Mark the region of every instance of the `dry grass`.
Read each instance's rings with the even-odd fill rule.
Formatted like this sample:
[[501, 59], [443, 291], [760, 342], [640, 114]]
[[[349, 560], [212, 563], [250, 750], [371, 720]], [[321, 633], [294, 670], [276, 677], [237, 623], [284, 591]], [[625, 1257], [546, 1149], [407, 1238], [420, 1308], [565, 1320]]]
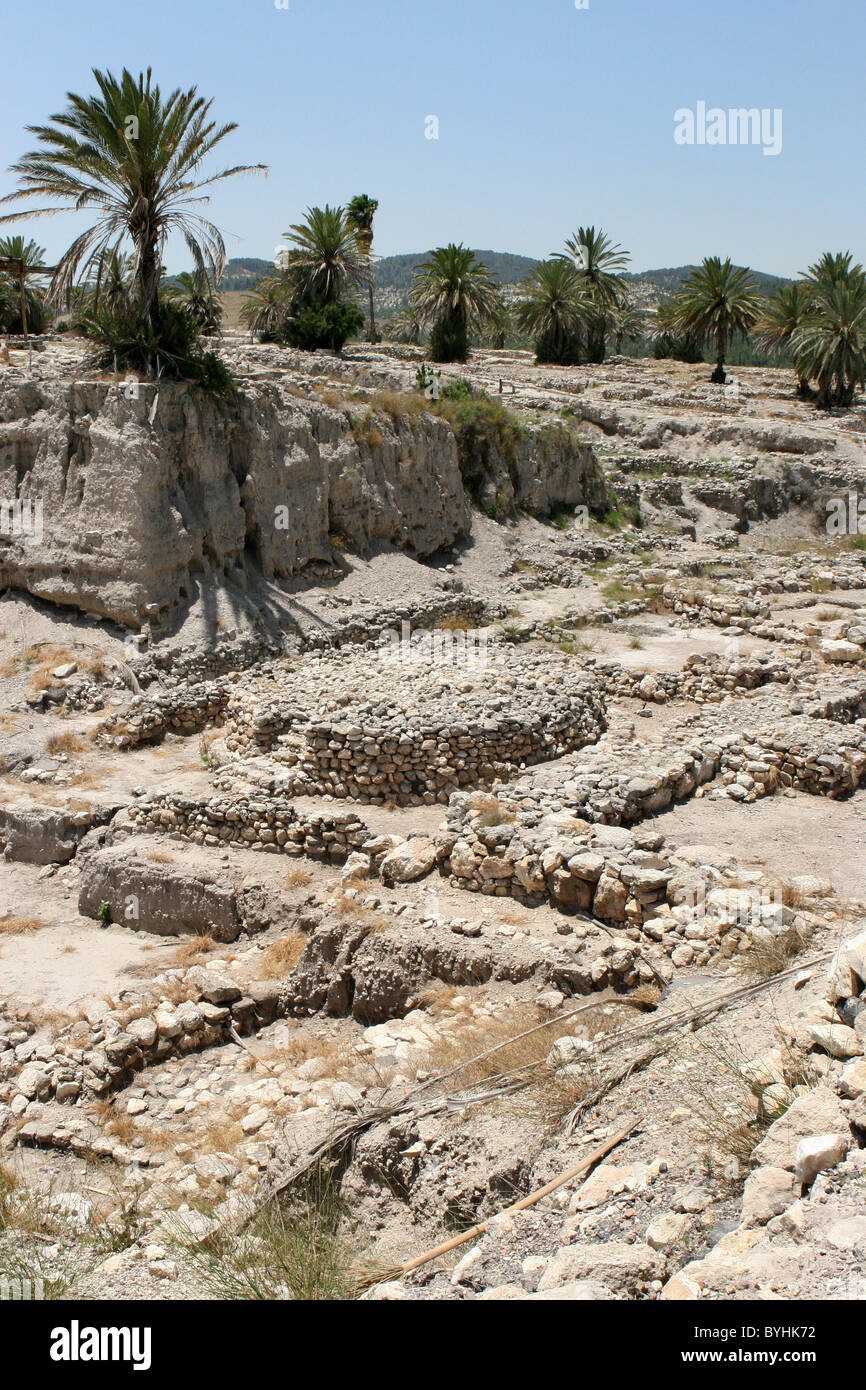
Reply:
[[169, 1002], [176, 1005], [190, 1000], [197, 1001], [198, 995], [194, 987], [184, 984], [180, 979], [171, 979], [162, 988], [162, 993], [165, 999]]
[[149, 849], [144, 852], [144, 857], [150, 861], [155, 863], [172, 864], [175, 862], [174, 857], [170, 852], [160, 849]]
[[82, 751], [87, 747], [86, 741], [81, 736], [70, 731], [56, 733], [50, 736], [47, 742], [47, 749], [50, 754], [55, 755], [62, 753], [67, 755]]
[[369, 932], [381, 930], [390, 925], [390, 919], [383, 914], [375, 911], [361, 904], [349, 892], [343, 892], [329, 899], [329, 904], [337, 916], [343, 920], [352, 921], [360, 925], [366, 925]]
[[83, 768], [79, 768], [69, 773], [67, 781], [64, 785], [83, 789], [98, 790], [103, 787], [103, 775]]
[[447, 1010], [468, 1010], [471, 1006], [469, 1000], [464, 997], [463, 1005], [455, 1005], [454, 999], [465, 995], [465, 989], [438, 979], [434, 979], [420, 989], [414, 997], [414, 1005], [434, 1014]]
[[40, 1031], [48, 1034], [52, 1040], [67, 1032], [76, 1021], [72, 1015], [61, 1009], [47, 1009], [31, 1011], [31, 1019], [37, 1026]]
[[768, 941], [753, 939], [751, 948], [739, 958], [740, 967], [744, 973], [762, 979], [768, 979], [790, 966], [792, 962], [805, 948], [807, 943], [794, 926], [785, 929]]
[[424, 1058], [424, 1070], [445, 1071], [467, 1062], [450, 1086], [475, 1087], [507, 1073], [518, 1073], [527, 1083], [509, 1099], [512, 1108], [531, 1117], [549, 1129], [554, 1128], [570, 1110], [596, 1088], [601, 1077], [596, 1059], [591, 1051], [562, 1066], [547, 1062], [554, 1043], [561, 1037], [592, 1037], [615, 1030], [623, 1018], [620, 1004], [629, 1006], [632, 1000], [600, 1001], [577, 1020], [551, 1018], [530, 1002], [508, 1010], [507, 1014], [488, 1020], [479, 1020], [432, 1047]]
[[16, 916], [7, 916], [0, 919], [0, 935], [16, 936], [29, 935], [50, 925], [41, 918]]
[[56, 667], [77, 660], [74, 655], [66, 646], [57, 646], [47, 643], [37, 643], [26, 648], [23, 652], [8, 659], [2, 668], [2, 674], [14, 675], [22, 669], [29, 670], [35, 667], [37, 671], [44, 669], [50, 670]]
[[368, 399], [371, 409], [380, 411], [391, 418], [396, 423], [407, 416], [413, 422], [427, 411], [428, 406], [424, 397], [419, 393], [412, 392], [404, 393], [383, 390], [374, 393]]
[[113, 1117], [105, 1126], [105, 1131], [125, 1144], [129, 1144], [136, 1136], [136, 1127], [133, 1117], [121, 1111], [115, 1113]]
[[448, 631], [466, 631], [474, 629], [474, 623], [468, 618], [455, 613], [451, 615], [447, 615], [438, 620], [434, 625], [436, 629]]
[[720, 1027], [704, 1029], [700, 1042], [693, 1047], [690, 1057], [692, 1064], [683, 1088], [684, 1098], [697, 1117], [696, 1129], [707, 1174], [738, 1191], [753, 1165], [752, 1154], [778, 1110], [770, 1117], [763, 1114], [761, 1098], [766, 1085], [750, 1080], [742, 1072], [749, 1058], [736, 1034]]
[[472, 805], [475, 812], [480, 812], [477, 818], [476, 824], [482, 827], [494, 827], [500, 825], [514, 822], [517, 818], [512, 812], [503, 807], [495, 796], [487, 794], [477, 794], [473, 799]]
[[363, 418], [352, 420], [351, 427], [352, 436], [356, 443], [365, 445], [372, 450], [380, 447], [384, 441], [384, 437], [376, 425], [370, 411]]
[[206, 957], [216, 946], [214, 939], [208, 935], [202, 934], [185, 940], [174, 949], [172, 959], [177, 966], [188, 966], [202, 962]]
[[287, 975], [295, 968], [303, 953], [306, 943], [306, 939], [303, 933], [297, 930], [292, 930], [286, 935], [268, 945], [258, 963], [258, 978], [262, 980], [280, 978]]
[[340, 1043], [334, 1039], [324, 1039], [320, 1036], [309, 1034], [300, 1034], [290, 1038], [284, 1048], [279, 1049], [279, 1055], [298, 1067], [313, 1057], [320, 1058], [330, 1064], [332, 1076], [338, 1074], [343, 1050]]
[[[199, 1152], [213, 1153], [217, 1152], [230, 1154], [246, 1141], [247, 1136], [243, 1132], [239, 1121], [233, 1121], [226, 1119], [208, 1126], [201, 1137], [196, 1139], [196, 1147]], [[171, 1141], [176, 1143], [176, 1138]]]
[[284, 887], [289, 889], [299, 887], [308, 886], [313, 880], [313, 875], [306, 869], [298, 867], [289, 870], [284, 876], [283, 883]]
[[106, 680], [110, 678], [110, 671], [106, 663], [106, 659], [102, 653], [87, 658], [85, 665], [87, 672], [95, 681]]

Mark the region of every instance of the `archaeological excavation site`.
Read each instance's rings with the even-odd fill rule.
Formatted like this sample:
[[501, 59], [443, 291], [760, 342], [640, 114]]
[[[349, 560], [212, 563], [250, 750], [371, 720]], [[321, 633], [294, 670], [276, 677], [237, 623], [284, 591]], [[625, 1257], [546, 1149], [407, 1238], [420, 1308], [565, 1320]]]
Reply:
[[237, 388], [230, 395], [96, 368], [74, 334], [9, 339], [0, 363], [0, 497], [8, 499], [0, 566], [0, 1269], [57, 1299], [648, 1300], [834, 1300], [866, 1296], [866, 501], [866, 406], [816, 411], [784, 367], [738, 366], [735, 388], [712, 382], [707, 364], [620, 356], [576, 366], [539, 365], [530, 350], [485, 348], [429, 374], [420, 345], [350, 341], [342, 352], [293, 350], [224, 327], [219, 350]]

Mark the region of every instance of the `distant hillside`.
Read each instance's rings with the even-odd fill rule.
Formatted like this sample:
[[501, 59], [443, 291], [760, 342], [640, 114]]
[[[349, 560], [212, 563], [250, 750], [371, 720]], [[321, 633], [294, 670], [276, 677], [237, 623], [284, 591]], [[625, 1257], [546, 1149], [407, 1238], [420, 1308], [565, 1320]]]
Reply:
[[[376, 262], [376, 288], [408, 290], [412, 282], [414, 270], [429, 257], [430, 251], [385, 257]], [[538, 263], [535, 259], [511, 253], [486, 250], [474, 250], [476, 257], [483, 262], [503, 285], [516, 283], [530, 274]]]
[[234, 258], [227, 261], [220, 283], [220, 289], [224, 291], [249, 290], [255, 282], [263, 276], [274, 271], [274, 260], [265, 260], [258, 258]]
[[[651, 270], [624, 274], [624, 279], [636, 286], [649, 287], [658, 292], [658, 297], [676, 293], [687, 278], [698, 267], [693, 264], [677, 267]], [[769, 295], [784, 284], [791, 283], [787, 279], [763, 272], [752, 270], [751, 274], [762, 294]]]
[[[375, 262], [375, 297], [377, 312], [389, 314], [405, 307], [416, 268], [430, 255], [428, 251], [384, 257]], [[624, 274], [642, 308], [651, 309], [665, 296], [675, 293], [696, 267], [692, 265], [678, 266]], [[474, 254], [486, 264], [503, 287], [514, 287], [528, 276], [539, 263], [536, 259], [513, 253], [477, 249]], [[274, 271], [273, 260], [249, 257], [231, 259], [227, 263], [220, 285], [222, 292], [249, 291], [258, 279]], [[753, 271], [752, 275], [763, 294], [770, 294], [788, 280], [766, 272]], [[515, 292], [513, 288], [506, 298], [513, 299]]]

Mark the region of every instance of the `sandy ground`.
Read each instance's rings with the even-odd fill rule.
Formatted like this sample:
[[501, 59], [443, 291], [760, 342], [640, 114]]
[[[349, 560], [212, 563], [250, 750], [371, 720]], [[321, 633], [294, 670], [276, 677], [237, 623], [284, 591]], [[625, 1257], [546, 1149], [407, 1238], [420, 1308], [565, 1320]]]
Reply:
[[768, 797], [749, 804], [734, 804], [725, 799], [715, 800], [705, 797], [680, 804], [653, 818], [659, 829], [675, 843], [709, 843], [731, 851], [742, 863], [766, 867], [771, 874], [784, 878], [807, 873], [831, 882], [840, 897], [866, 901], [866, 788], [847, 800], [833, 801], [800, 793]]

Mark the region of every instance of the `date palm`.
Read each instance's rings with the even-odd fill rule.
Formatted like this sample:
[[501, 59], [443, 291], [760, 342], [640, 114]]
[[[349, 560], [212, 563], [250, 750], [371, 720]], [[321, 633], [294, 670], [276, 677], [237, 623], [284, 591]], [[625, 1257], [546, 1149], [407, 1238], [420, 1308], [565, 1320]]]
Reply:
[[516, 317], [519, 328], [536, 339], [536, 361], [562, 364], [573, 364], [581, 361], [582, 333], [591, 321], [592, 311], [589, 291], [570, 261], [563, 256], [541, 262], [522, 286], [524, 296], [517, 306]]
[[353, 197], [347, 207], [347, 214], [355, 233], [360, 252], [366, 261], [368, 274], [369, 318], [369, 328], [368, 341], [375, 343], [380, 340], [376, 330], [373, 281], [373, 261], [372, 250], [374, 217], [379, 205], [378, 201], [365, 194]]
[[160, 272], [165, 243], [172, 232], [183, 236], [197, 270], [219, 278], [225, 261], [225, 248], [219, 229], [193, 209], [210, 201], [204, 190], [230, 176], [266, 167], [238, 165], [203, 178], [199, 174], [204, 161], [224, 138], [237, 128], [235, 123], [219, 125], [209, 117], [212, 102], [199, 96], [195, 87], [163, 96], [149, 69], [135, 78], [126, 68], [119, 77], [93, 69], [98, 95], [89, 97], [67, 93], [68, 108], [51, 117], [48, 125], [27, 127], [39, 145], [11, 167], [19, 177], [20, 188], [0, 201], [5, 204], [34, 197], [53, 204], [1, 217], [0, 222], [56, 212], [64, 207], [97, 211], [97, 221], [73, 241], [56, 268], [48, 293], [56, 300], [71, 288], [77, 276], [91, 273], [106, 252], [120, 251], [125, 241], [133, 243], [133, 280], [144, 320], [157, 321]]
[[409, 301], [424, 324], [432, 324], [431, 357], [438, 361], [465, 361], [468, 354], [468, 335], [471, 330], [479, 330], [494, 318], [498, 299], [497, 285], [486, 265], [478, 260], [473, 252], [462, 244], [450, 243], [431, 252], [429, 258], [416, 269]]
[[694, 334], [699, 342], [715, 342], [716, 366], [711, 378], [714, 383], [724, 384], [726, 377], [724, 362], [729, 344], [736, 333], [747, 334], [754, 323], [760, 307], [760, 296], [747, 268], [734, 267], [728, 257], [723, 263], [718, 256], [704, 259], [703, 264], [691, 274], [675, 298], [673, 319], [681, 332]]
[[620, 355], [624, 342], [638, 342], [644, 334], [644, 314], [632, 300], [625, 297], [610, 307], [608, 315], [609, 331], [613, 337], [615, 354]]
[[[44, 288], [32, 282], [32, 277], [44, 267], [45, 250], [32, 239], [25, 241], [21, 234], [0, 238], [0, 257], [20, 261], [24, 268], [24, 312], [28, 329], [37, 333], [43, 332], [47, 323]], [[21, 296], [21, 286], [18, 279], [2, 274], [0, 278], [0, 293], [2, 300], [0, 311], [0, 332], [23, 332]]]
[[274, 274], [263, 278], [256, 283], [250, 295], [243, 301], [240, 312], [241, 320], [251, 331], [260, 335], [266, 341], [279, 340], [284, 336], [287, 322], [291, 312], [291, 296], [284, 275]]
[[[757, 343], [766, 350], [772, 352], [790, 349], [794, 335], [803, 322], [812, 303], [812, 291], [804, 281], [796, 281], [781, 286], [763, 302], [755, 321], [754, 332]], [[805, 396], [808, 392], [808, 383], [801, 375], [798, 379], [798, 395]]]
[[395, 342], [419, 345], [421, 340], [422, 323], [417, 313], [411, 305], [398, 312], [390, 324], [389, 338]]
[[578, 228], [574, 236], [566, 240], [564, 253], [557, 253], [557, 257], [571, 262], [587, 288], [595, 319], [590, 323], [588, 348], [590, 361], [603, 362], [608, 325], [607, 320], [610, 311], [625, 295], [627, 286], [621, 275], [630, 261], [630, 255], [611, 240], [603, 230], [590, 226]]
[[308, 208], [305, 222], [293, 224], [284, 237], [290, 245], [281, 258], [284, 273], [296, 304], [333, 304], [339, 302], [347, 288], [359, 288], [368, 282], [368, 261], [360, 249], [354, 226], [345, 208], [327, 206]]
[[213, 281], [201, 271], [179, 273], [174, 283], [167, 288], [168, 297], [185, 308], [193, 321], [201, 328], [202, 332], [211, 334], [219, 332], [223, 311], [221, 303]]
[[849, 257], [846, 265], [836, 264], [836, 275], [831, 279], [832, 265], [825, 261], [822, 273], [814, 274], [821, 266], [811, 268], [807, 287], [811, 300], [809, 310], [792, 335], [791, 344], [799, 377], [817, 382], [817, 403], [823, 408], [852, 405], [857, 386], [866, 387], [866, 276], [861, 265], [851, 265]]

